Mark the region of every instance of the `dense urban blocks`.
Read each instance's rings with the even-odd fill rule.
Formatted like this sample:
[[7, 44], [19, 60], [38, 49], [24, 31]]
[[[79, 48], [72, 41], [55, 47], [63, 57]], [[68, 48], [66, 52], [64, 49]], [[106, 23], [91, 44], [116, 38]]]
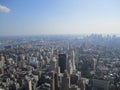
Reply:
[[59, 37], [49, 36], [29, 38], [23, 37], [15, 39], [9, 38], [4, 40], [4, 45], [6, 46], [2, 46], [0, 50], [0, 90], [119, 90], [120, 88], [120, 46], [117, 44], [120, 44], [120, 37], [104, 36], [104, 37], [100, 35], [90, 35], [92, 36], [88, 36], [80, 38], [77, 36], [65, 36]]

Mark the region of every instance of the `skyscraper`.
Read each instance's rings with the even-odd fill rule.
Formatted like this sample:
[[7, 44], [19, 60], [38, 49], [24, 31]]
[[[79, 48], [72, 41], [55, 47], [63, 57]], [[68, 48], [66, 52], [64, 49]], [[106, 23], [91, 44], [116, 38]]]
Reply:
[[51, 63], [51, 70], [56, 71], [56, 60], [57, 62], [56, 57], [53, 57], [50, 63]]
[[52, 77], [51, 90], [58, 90], [58, 76], [57, 72], [53, 71], [51, 73]]
[[67, 67], [67, 55], [65, 54], [59, 54], [59, 57], [58, 64], [60, 68], [60, 73], [64, 73], [64, 72]]
[[61, 89], [59, 90], [69, 90], [70, 88], [70, 77], [66, 69], [65, 72], [63, 75], [61, 86]]
[[1, 55], [0, 58], [0, 74], [3, 74], [4, 72], [4, 68], [5, 60], [4, 56]]
[[72, 65], [74, 71], [76, 69], [75, 64], [75, 53], [73, 49], [72, 54]]
[[71, 60], [68, 61], [67, 70], [69, 74], [72, 74], [73, 72], [73, 68]]

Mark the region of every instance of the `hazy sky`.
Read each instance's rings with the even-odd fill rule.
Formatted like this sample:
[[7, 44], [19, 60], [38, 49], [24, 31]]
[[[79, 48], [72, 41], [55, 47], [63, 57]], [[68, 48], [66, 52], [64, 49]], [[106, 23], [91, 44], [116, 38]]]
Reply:
[[120, 34], [120, 0], [0, 0], [0, 35], [30, 35], [49, 34], [83, 34], [94, 33]]

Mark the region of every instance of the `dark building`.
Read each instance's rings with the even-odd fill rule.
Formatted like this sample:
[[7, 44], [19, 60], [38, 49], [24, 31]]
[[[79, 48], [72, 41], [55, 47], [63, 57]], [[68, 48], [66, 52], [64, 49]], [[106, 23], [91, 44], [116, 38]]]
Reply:
[[65, 54], [59, 54], [59, 57], [58, 64], [60, 68], [60, 73], [64, 73], [64, 72], [67, 67], [67, 55]]

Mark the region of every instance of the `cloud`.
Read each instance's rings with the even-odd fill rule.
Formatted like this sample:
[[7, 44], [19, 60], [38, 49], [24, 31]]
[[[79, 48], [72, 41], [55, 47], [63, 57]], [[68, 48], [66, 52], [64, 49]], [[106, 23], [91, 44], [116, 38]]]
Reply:
[[1, 5], [0, 6], [0, 12], [2, 12], [6, 13], [10, 12], [10, 9], [8, 7]]

